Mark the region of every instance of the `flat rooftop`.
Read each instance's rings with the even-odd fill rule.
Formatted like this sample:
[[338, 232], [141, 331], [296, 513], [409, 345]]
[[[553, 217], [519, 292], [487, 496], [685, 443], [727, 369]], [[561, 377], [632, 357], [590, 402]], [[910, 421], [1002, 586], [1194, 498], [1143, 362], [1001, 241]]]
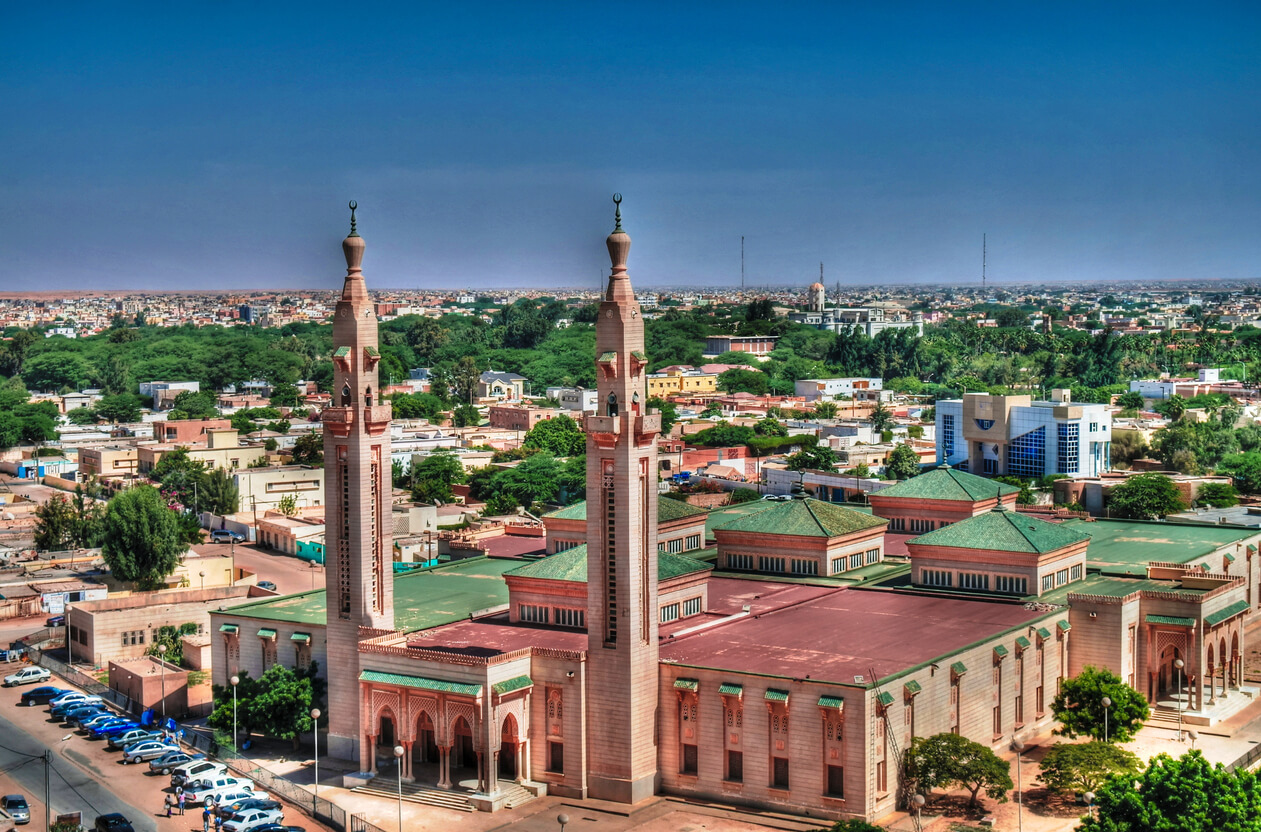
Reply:
[[1259, 534], [1255, 530], [1198, 524], [1132, 520], [1100, 519], [1089, 522], [1072, 518], [1061, 525], [1091, 536], [1086, 556], [1088, 568], [1110, 575], [1145, 575], [1148, 562], [1161, 562], [1183, 564], [1194, 562], [1228, 546], [1240, 543]]
[[[395, 628], [406, 631], [430, 628], [467, 618], [470, 612], [506, 605], [508, 601], [507, 583], [502, 576], [505, 571], [522, 565], [519, 559], [476, 557], [399, 574], [394, 577]], [[325, 624], [326, 592], [321, 589], [235, 606], [225, 612], [255, 619], [281, 621], [315, 626]]]
[[538, 647], [579, 652], [586, 651], [588, 643], [587, 631], [522, 623], [510, 623], [507, 613], [470, 621], [465, 620], [434, 628], [412, 635], [407, 642], [408, 647], [445, 652], [462, 655], [491, 656], [531, 647]]
[[[811, 680], [865, 688], [874, 676], [880, 680], [945, 657], [1006, 632], [1020, 633], [1027, 625], [1055, 614], [1026, 609], [1023, 604], [980, 599], [972, 600], [880, 591], [840, 588], [799, 604], [749, 616], [663, 641], [660, 648], [661, 660], [681, 665], [800, 679], [808, 669]], [[864, 676], [865, 682], [855, 682], [855, 676]]]
[[1088, 573], [1085, 579], [1067, 584], [1047, 592], [1036, 598], [1038, 602], [1063, 604], [1067, 602], [1067, 595], [1071, 593], [1122, 598], [1143, 590], [1151, 591], [1174, 592], [1190, 597], [1199, 597], [1210, 591], [1209, 589], [1184, 587], [1178, 580], [1155, 580], [1144, 577], [1126, 577], [1112, 576], [1095, 573]]

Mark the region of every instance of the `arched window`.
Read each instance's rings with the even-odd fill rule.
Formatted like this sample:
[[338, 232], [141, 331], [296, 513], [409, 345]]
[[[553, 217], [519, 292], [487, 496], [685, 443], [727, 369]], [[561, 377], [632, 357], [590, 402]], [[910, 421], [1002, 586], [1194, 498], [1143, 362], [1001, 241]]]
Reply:
[[348, 381], [343, 386], [341, 394], [341, 406], [350, 406], [352, 403], [352, 393]]
[[370, 386], [365, 388], [365, 394], [364, 398], [366, 406], [372, 406], [373, 402], [372, 391]]
[[616, 392], [610, 392], [607, 398], [606, 416], [613, 417], [618, 416], [618, 402]]

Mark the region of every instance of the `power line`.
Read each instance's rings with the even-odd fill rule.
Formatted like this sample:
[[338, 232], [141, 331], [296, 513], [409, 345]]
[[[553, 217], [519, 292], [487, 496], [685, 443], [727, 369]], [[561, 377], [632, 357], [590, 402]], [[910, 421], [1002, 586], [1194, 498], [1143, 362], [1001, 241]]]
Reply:
[[67, 786], [85, 803], [92, 809], [93, 813], [98, 815], [102, 814], [99, 809], [59, 772], [56, 767], [51, 764], [51, 760], [49, 760], [48, 768], [59, 777], [62, 781]]

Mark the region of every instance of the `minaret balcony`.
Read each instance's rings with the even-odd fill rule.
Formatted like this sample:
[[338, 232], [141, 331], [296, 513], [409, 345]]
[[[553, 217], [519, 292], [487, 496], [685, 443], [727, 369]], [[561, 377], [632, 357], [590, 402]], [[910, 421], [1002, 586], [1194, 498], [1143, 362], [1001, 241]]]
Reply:
[[635, 434], [636, 444], [641, 446], [651, 442], [655, 436], [659, 435], [661, 431], [661, 414], [636, 415], [635, 422]]
[[353, 428], [355, 417], [355, 412], [353, 407], [342, 406], [325, 408], [320, 415], [324, 428], [335, 436], [342, 437], [348, 436]]
[[364, 419], [367, 432], [371, 435], [380, 435], [387, 429], [392, 419], [392, 404], [383, 404], [364, 406]]
[[584, 426], [587, 433], [594, 441], [599, 448], [611, 448], [616, 446], [620, 432], [620, 416], [608, 416], [588, 415], [585, 420]]

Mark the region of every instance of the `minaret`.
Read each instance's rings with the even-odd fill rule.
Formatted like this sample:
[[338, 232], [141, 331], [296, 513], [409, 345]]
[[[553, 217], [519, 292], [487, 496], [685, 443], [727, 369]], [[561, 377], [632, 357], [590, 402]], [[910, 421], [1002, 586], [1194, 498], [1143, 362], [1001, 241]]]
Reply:
[[657, 517], [657, 440], [661, 416], [647, 413], [643, 320], [625, 269], [631, 241], [621, 225], [620, 195], [614, 195], [616, 227], [606, 240], [612, 268], [597, 324], [598, 413], [587, 418], [588, 662], [587, 690], [588, 786], [591, 797], [630, 804], [651, 797], [656, 791], [657, 755], [655, 722], [658, 700]]
[[342, 295], [336, 306], [333, 327], [334, 364], [333, 401], [322, 413], [325, 467], [326, 632], [329, 715], [328, 753], [340, 759], [360, 759], [370, 752], [359, 725], [358, 639], [360, 627], [392, 629], [394, 624], [390, 514], [390, 403], [379, 403], [377, 318], [360, 270], [366, 245], [356, 230], [355, 202], [351, 201], [351, 233], [342, 243], [347, 269]]

